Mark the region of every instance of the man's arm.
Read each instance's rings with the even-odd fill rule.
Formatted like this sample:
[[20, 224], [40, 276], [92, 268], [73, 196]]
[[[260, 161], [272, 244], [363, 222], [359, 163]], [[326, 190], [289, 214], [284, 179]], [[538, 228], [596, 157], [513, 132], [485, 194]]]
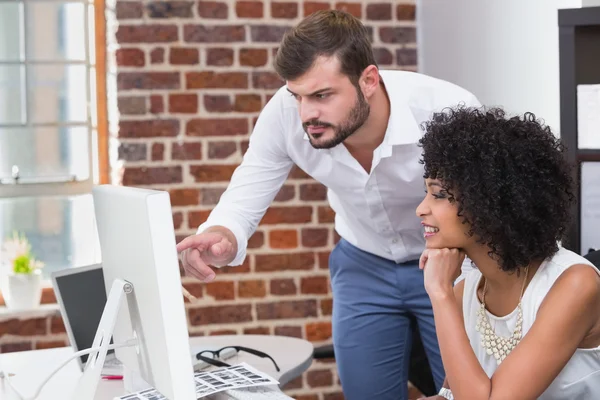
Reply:
[[240, 265], [245, 258], [248, 239], [254, 232], [257, 226], [288, 176], [294, 164], [286, 151], [285, 128], [283, 120], [281, 96], [286, 94], [279, 91], [267, 104], [261, 112], [251, 135], [249, 147], [241, 163], [235, 171], [227, 188], [205, 223], [201, 224], [196, 233], [209, 232], [218, 232], [233, 240], [232, 244], [235, 249], [235, 255], [226, 261], [225, 265]]

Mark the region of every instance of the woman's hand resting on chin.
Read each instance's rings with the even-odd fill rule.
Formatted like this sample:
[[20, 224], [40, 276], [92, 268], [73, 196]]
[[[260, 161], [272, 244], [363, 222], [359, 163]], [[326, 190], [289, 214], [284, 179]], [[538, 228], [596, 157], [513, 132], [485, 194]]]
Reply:
[[445, 248], [441, 249], [427, 249], [421, 254], [419, 266], [424, 272], [424, 282], [425, 288], [430, 297], [438, 295], [446, 296], [453, 293], [453, 287], [455, 280], [461, 275], [461, 267], [465, 257], [465, 253], [459, 249], [454, 248], [452, 249]]

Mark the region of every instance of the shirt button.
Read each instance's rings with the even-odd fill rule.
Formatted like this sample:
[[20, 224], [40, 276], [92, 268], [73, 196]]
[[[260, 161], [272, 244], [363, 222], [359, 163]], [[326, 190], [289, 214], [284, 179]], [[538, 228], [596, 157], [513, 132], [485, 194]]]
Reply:
[[394, 244], [398, 243], [398, 239], [397, 238], [393, 238], [395, 239], [392, 239], [392, 243]]

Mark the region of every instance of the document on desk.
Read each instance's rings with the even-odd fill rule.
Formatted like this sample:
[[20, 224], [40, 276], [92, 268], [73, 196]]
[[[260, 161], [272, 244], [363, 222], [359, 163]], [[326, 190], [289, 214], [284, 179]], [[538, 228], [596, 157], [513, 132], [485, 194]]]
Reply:
[[[241, 363], [230, 367], [225, 367], [213, 370], [194, 373], [194, 380], [196, 388], [197, 399], [203, 399], [210, 400], [209, 395], [225, 391], [261, 386], [278, 385], [278, 381], [245, 363]], [[145, 390], [113, 398], [113, 400], [169, 400], [155, 389], [151, 388]], [[233, 399], [239, 399], [235, 397], [223, 397], [218, 400]], [[267, 397], [267, 399], [277, 399], [279, 398]], [[280, 398], [278, 399], [287, 399], [287, 397]]]

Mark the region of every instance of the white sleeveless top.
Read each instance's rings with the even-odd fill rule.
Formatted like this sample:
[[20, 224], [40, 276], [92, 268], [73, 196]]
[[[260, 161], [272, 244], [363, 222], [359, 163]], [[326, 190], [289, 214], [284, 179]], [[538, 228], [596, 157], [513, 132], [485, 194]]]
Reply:
[[[578, 349], [560, 373], [546, 390], [538, 399], [545, 400], [574, 399], [600, 399], [600, 346], [592, 349]], [[543, 300], [559, 276], [569, 267], [576, 264], [587, 264], [600, 273], [588, 260], [568, 250], [561, 247], [555, 255], [542, 263], [526, 289], [522, 299], [523, 321], [523, 336], [527, 333], [533, 324], [538, 310]], [[493, 355], [488, 355], [481, 343], [480, 334], [476, 330], [477, 312], [480, 308], [481, 304], [477, 296], [476, 290], [482, 274], [479, 270], [475, 269], [466, 274], [463, 298], [463, 312], [466, 331], [473, 349], [482, 367], [490, 379], [498, 365]], [[486, 311], [490, 323], [497, 335], [507, 337], [511, 336], [517, 321], [517, 308], [508, 315], [503, 317], [497, 317]]]

